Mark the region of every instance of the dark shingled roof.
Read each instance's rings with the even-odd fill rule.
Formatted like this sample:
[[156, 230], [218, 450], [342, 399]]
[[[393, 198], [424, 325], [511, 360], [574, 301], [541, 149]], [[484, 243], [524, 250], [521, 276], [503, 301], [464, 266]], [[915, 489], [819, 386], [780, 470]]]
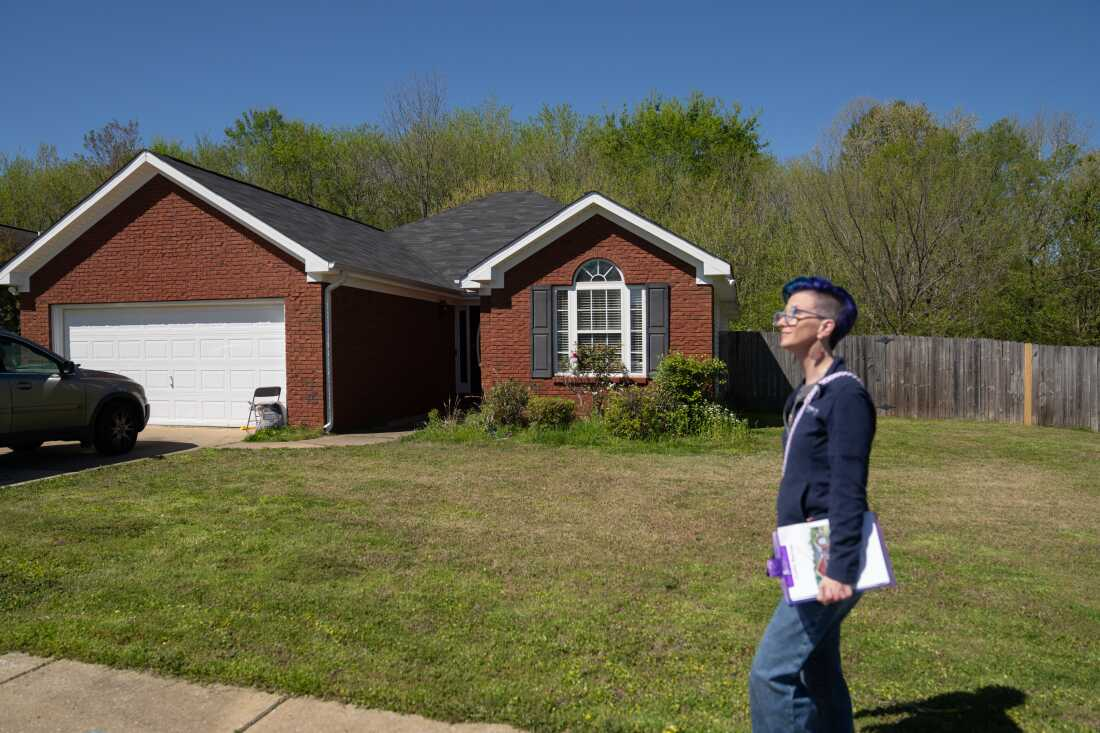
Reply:
[[531, 191], [494, 194], [442, 212], [436, 215], [395, 228], [387, 234], [408, 251], [413, 251], [429, 262], [447, 278], [452, 287], [457, 287], [454, 282], [475, 265], [532, 229], [564, 208], [561, 202]]
[[4, 265], [38, 237], [38, 233], [33, 231], [7, 225], [0, 224], [0, 268]]
[[392, 241], [387, 233], [365, 224], [283, 196], [161, 154], [154, 154], [194, 180], [262, 221], [317, 255], [335, 264], [336, 268], [383, 276], [456, 290], [453, 278], [449, 280], [422, 258], [419, 254]]

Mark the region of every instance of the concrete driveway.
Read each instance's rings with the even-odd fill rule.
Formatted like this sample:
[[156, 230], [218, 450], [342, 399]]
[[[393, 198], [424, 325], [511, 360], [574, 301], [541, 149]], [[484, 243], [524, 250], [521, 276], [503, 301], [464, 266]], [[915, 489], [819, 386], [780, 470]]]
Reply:
[[65, 474], [106, 465], [119, 463], [201, 447], [215, 447], [240, 442], [247, 433], [235, 428], [149, 426], [140, 434], [135, 449], [125, 455], [108, 457], [99, 455], [92, 450], [85, 451], [76, 442], [53, 442], [44, 444], [36, 453], [29, 455], [18, 455], [5, 448], [0, 448], [0, 486]]

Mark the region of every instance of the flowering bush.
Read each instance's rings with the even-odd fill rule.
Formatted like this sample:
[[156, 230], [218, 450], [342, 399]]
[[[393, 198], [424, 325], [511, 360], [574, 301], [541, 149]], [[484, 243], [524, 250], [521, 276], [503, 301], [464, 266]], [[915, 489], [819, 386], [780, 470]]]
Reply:
[[739, 417], [732, 411], [722, 405], [715, 403], [709, 403], [699, 409], [700, 422], [699, 433], [716, 440], [742, 440], [748, 437], [750, 431], [748, 420]]
[[586, 394], [590, 396], [593, 412], [602, 413], [609, 392], [615, 385], [615, 377], [627, 378], [628, 372], [617, 348], [601, 344], [579, 345], [577, 350], [571, 354], [570, 362], [571, 374], [566, 380], [569, 387], [580, 397]]

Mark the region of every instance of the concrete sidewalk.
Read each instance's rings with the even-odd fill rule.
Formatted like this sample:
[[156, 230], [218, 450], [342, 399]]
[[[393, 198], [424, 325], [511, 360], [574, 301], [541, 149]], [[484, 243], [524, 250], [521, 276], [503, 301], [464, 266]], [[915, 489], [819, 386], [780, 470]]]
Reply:
[[403, 715], [308, 698], [293, 698], [245, 688], [216, 685], [201, 685], [154, 675], [65, 660], [46, 659], [18, 653], [0, 654], [0, 732], [41, 733], [60, 731], [79, 733], [163, 733], [211, 731], [263, 733], [287, 733], [294, 731], [385, 733], [520, 733], [507, 725], [471, 723], [450, 724], [412, 715]]

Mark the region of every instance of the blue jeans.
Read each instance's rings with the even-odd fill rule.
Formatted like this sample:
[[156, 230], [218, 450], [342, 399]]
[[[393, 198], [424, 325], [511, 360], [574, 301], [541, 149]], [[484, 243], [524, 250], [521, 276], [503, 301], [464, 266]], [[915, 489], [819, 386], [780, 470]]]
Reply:
[[749, 679], [749, 692], [753, 733], [804, 731], [850, 732], [854, 730], [851, 699], [841, 669], [840, 642], [841, 623], [862, 595], [856, 592], [851, 598], [828, 606], [813, 602], [790, 606], [781, 599], [757, 649]]

